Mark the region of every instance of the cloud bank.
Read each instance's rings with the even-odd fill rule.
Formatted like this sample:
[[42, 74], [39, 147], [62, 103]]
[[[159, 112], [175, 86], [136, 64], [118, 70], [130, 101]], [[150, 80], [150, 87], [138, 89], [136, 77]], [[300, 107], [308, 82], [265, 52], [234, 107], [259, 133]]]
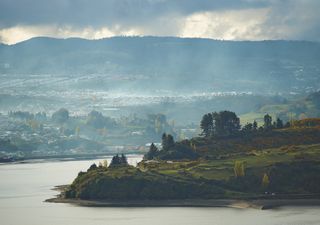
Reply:
[[47, 36], [64, 38], [71, 37], [80, 37], [90, 39], [96, 39], [120, 35], [145, 35], [191, 37], [201, 37], [217, 39], [238, 40], [290, 39], [320, 41], [320, 15], [317, 11], [320, 7], [320, 1], [316, 0], [51, 0], [0, 0], [0, 42], [11, 44], [37, 36]]

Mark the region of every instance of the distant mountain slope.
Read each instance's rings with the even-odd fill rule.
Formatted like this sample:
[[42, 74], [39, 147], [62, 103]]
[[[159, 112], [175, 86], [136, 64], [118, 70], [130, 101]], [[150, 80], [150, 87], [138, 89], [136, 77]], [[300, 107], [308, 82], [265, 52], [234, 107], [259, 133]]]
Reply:
[[205, 39], [163, 37], [116, 37], [98, 40], [88, 40], [75, 38], [65, 39], [58, 39], [39, 37], [10, 46], [0, 44], [0, 74], [49, 74], [70, 75], [101, 74], [107, 76], [114, 76], [120, 79], [110, 86], [139, 89], [143, 90], [156, 87], [161, 89], [190, 90], [236, 91], [273, 92], [306, 91], [320, 89], [320, 44], [315, 42], [295, 41], [260, 41], [256, 42], [244, 41], [221, 41]]

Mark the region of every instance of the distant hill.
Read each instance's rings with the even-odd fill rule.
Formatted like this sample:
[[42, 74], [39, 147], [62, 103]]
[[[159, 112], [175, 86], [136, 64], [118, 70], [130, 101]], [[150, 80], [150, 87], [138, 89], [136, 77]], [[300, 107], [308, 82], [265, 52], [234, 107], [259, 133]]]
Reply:
[[[103, 84], [111, 88], [120, 88], [138, 90], [166, 89], [180, 91], [200, 90], [223, 91], [252, 91], [256, 93], [267, 93], [313, 91], [320, 89], [320, 44], [315, 42], [295, 41], [222, 41], [206, 39], [164, 37], [116, 37], [97, 40], [88, 40], [76, 38], [62, 39], [39, 37], [13, 45], [0, 45], [0, 74], [46, 74], [75, 76], [79, 75], [96, 74], [113, 78]], [[101, 85], [101, 81], [90, 85]]]

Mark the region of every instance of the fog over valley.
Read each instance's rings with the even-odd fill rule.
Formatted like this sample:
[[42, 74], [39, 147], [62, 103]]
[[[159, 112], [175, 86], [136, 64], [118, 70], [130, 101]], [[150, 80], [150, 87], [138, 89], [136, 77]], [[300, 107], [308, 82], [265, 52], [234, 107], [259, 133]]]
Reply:
[[46, 111], [51, 113], [61, 107], [66, 107], [80, 115], [96, 109], [104, 112], [118, 110], [123, 107], [144, 106], [151, 104], [176, 103], [184, 103], [214, 99], [220, 96], [252, 95], [257, 96], [281, 96], [310, 93], [316, 91], [320, 88], [319, 76], [320, 70], [319, 59], [320, 45], [316, 42], [294, 41], [221, 41], [206, 39], [188, 39], [169, 37], [113, 37], [99, 40], [35, 38], [13, 45], [0, 45], [0, 101], [2, 102], [1, 113], [11, 110]]

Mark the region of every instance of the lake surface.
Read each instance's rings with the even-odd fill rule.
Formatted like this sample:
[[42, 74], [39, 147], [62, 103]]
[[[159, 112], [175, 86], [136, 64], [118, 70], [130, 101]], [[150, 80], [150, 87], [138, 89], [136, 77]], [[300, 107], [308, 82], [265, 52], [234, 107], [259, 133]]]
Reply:
[[[320, 224], [320, 207], [286, 207], [274, 210], [239, 209], [221, 208], [182, 208], [178, 207], [172, 208], [168, 207], [156, 208], [114, 208], [92, 207], [82, 207], [69, 204], [55, 203], [47, 203], [43, 201], [54, 196], [57, 192], [51, 190], [55, 185], [70, 184], [77, 175], [80, 170], [85, 171], [93, 162], [97, 162], [100, 160], [87, 160], [83, 161], [51, 162], [16, 164], [6, 164], [0, 165], [0, 225], [7, 225], [99, 225], [103, 224], [132, 225], [138, 225], [147, 224], [158, 225], [162, 224], [169, 225], [245, 225], [316, 225]], [[128, 156], [129, 162], [133, 164], [141, 160], [141, 156]]]

